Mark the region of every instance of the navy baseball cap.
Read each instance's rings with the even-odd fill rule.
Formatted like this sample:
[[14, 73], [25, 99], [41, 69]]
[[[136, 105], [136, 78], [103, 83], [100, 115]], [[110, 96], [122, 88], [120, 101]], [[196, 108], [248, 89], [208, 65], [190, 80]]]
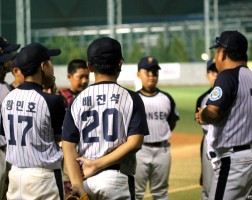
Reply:
[[19, 53], [18, 52], [13, 60], [14, 61], [14, 65], [19, 67], [21, 69], [24, 67], [30, 66], [31, 67], [38, 67], [38, 65], [44, 61], [49, 60], [51, 56], [56, 56], [60, 54], [62, 50], [58, 49], [49, 49], [39, 43], [32, 43], [28, 45], [27, 45], [21, 49]]
[[16, 56], [11, 54], [11, 53], [4, 53], [0, 55], [0, 63], [3, 63], [9, 60], [11, 60]]
[[246, 54], [248, 47], [248, 42], [245, 36], [239, 32], [237, 31], [223, 31], [220, 36], [215, 38], [215, 44], [210, 47], [210, 49], [221, 47], [230, 52], [237, 52]]
[[10, 53], [17, 50], [20, 46], [19, 44], [12, 44], [8, 42], [6, 38], [2, 37], [0, 37], [0, 54], [6, 53]]
[[143, 69], [149, 70], [154, 68], [161, 69], [158, 62], [154, 57], [150, 56], [146, 56], [146, 57], [141, 58], [138, 64], [138, 70]]
[[103, 65], [111, 65], [118, 64], [121, 59], [123, 59], [122, 54], [121, 45], [117, 40], [107, 37], [103, 37], [95, 40], [90, 44], [87, 50], [87, 56], [88, 60], [91, 64], [92, 65], [96, 64]]

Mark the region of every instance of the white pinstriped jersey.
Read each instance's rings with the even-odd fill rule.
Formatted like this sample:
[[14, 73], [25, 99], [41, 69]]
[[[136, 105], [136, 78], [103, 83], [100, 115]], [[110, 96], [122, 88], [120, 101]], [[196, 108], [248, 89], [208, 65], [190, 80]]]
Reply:
[[[95, 159], [105, 155], [111, 152], [126, 141], [128, 136], [136, 134], [141, 134], [148, 135], [148, 130], [143, 102], [137, 93], [128, 90], [113, 82], [107, 82], [107, 81], [90, 85], [76, 97], [72, 104], [67, 111], [63, 125], [63, 129], [62, 140], [68, 141], [77, 144], [77, 150], [80, 156], [91, 159]], [[135, 163], [133, 158], [128, 163], [124, 163], [125, 173], [133, 174], [135, 170]]]
[[143, 101], [145, 106], [146, 116], [149, 130], [150, 134], [148, 136], [144, 137], [144, 142], [149, 143], [159, 142], [164, 141], [170, 138], [171, 136], [171, 132], [170, 127], [168, 122], [174, 122], [178, 120], [179, 120], [179, 116], [178, 111], [177, 111], [175, 102], [171, 96], [171, 95], [162, 91], [158, 90], [158, 94], [157, 92], [154, 96], [147, 96], [143, 95], [139, 90], [139, 94]]
[[[205, 92], [199, 97], [198, 98], [196, 104], [196, 114], [198, 111], [198, 107], [203, 108], [207, 107], [206, 106], [206, 104], [209, 98], [210, 94], [210, 93], [212, 90], [212, 88], [209, 89]], [[209, 125], [201, 125], [202, 128], [206, 133], [208, 130]]]
[[55, 134], [61, 134], [62, 125], [65, 112], [64, 104], [62, 98], [55, 95], [44, 93], [40, 85], [33, 83], [25, 82], [25, 83], [9, 93], [4, 100], [2, 104], [2, 117], [4, 132], [6, 137], [7, 143], [6, 160], [14, 166], [27, 168], [34, 167], [40, 167], [54, 169], [58, 168], [62, 158], [62, 153], [55, 139]]
[[225, 70], [219, 74], [214, 85], [214, 88], [211, 93], [207, 104], [218, 106], [221, 110], [225, 112], [224, 116], [214, 124], [214, 135], [216, 136], [215, 140], [213, 144], [215, 148], [225, 148], [242, 145], [248, 144], [252, 142], [252, 74], [251, 70], [246, 67], [242, 66], [238, 66], [237, 68]]
[[[3, 100], [10, 91], [10, 89], [8, 85], [6, 84], [8, 83], [2, 82], [4, 83], [0, 83], [0, 109], [1, 111], [1, 107]], [[0, 147], [5, 146], [6, 144], [6, 140], [4, 136], [2, 135], [0, 135]], [[1, 124], [1, 120], [0, 122]]]

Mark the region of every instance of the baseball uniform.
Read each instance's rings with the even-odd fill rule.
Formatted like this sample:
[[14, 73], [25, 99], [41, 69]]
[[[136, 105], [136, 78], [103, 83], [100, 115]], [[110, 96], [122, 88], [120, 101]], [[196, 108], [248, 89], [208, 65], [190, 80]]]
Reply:
[[31, 82], [25, 82], [16, 89], [12, 91], [7, 95], [2, 104], [2, 123], [7, 142], [6, 160], [13, 166], [9, 173], [9, 177], [10, 181], [7, 196], [10, 199], [29, 199], [33, 198], [54, 199], [63, 198], [63, 188], [61, 176], [61, 170], [62, 152], [56, 140], [56, 136], [62, 133], [61, 132], [62, 124], [65, 112], [64, 104], [61, 97], [55, 95], [44, 93], [42, 86]]
[[[207, 132], [211, 129], [208, 128], [213, 125], [206, 124], [208, 125], [202, 125], [203, 134], [204, 134], [202, 139], [201, 146], [201, 163], [202, 163], [201, 167], [201, 171], [202, 173], [200, 179], [200, 183], [202, 186], [202, 200], [207, 200], [210, 191], [213, 174], [213, 170], [210, 159], [207, 156], [208, 149], [207, 140], [207, 136], [211, 134]], [[197, 108], [204, 108], [209, 97], [211, 90], [212, 92], [212, 87], [205, 92], [197, 99], [196, 106], [196, 111], [197, 113]]]
[[136, 199], [142, 199], [144, 195], [146, 189], [147, 181], [150, 180], [150, 192], [152, 193], [153, 199], [168, 199], [168, 184], [171, 162], [170, 145], [167, 140], [171, 137], [171, 132], [169, 124], [171, 122], [175, 122], [179, 119], [179, 115], [177, 111], [175, 102], [170, 94], [164, 92], [157, 89], [157, 93], [152, 96], [145, 96], [139, 90], [139, 94], [143, 101], [145, 106], [146, 114], [147, 121], [150, 134], [144, 137], [144, 142], [140, 151], [136, 153], [137, 159], [137, 165], [135, 178], [136, 182]]
[[[77, 149], [79, 156], [91, 159], [95, 159], [103, 156], [111, 152], [124, 143], [131, 134], [148, 134], [148, 129], [145, 117], [145, 110], [141, 99], [138, 94], [122, 87], [114, 82], [105, 81], [93, 84], [88, 87], [77, 96], [68, 110], [67, 110], [63, 126], [63, 131], [62, 140], [77, 144]], [[135, 173], [135, 159], [129, 159], [126, 161], [122, 161], [121, 164], [110, 166], [110, 167], [87, 179], [84, 183], [86, 191], [91, 199], [95, 199], [101, 196], [105, 199], [130, 199], [130, 195], [127, 175]], [[124, 175], [124, 172], [129, 174]]]
[[209, 199], [221, 199], [225, 200], [234, 199], [239, 200], [252, 195], [252, 150], [251, 146], [252, 140], [252, 119], [251, 115], [252, 111], [252, 72], [245, 66], [241, 65], [231, 69], [226, 69], [219, 74], [207, 104], [216, 106], [225, 112], [222, 118], [213, 124], [213, 134], [215, 137], [212, 146], [221, 159], [220, 167], [214, 171], [215, 176], [213, 178]]

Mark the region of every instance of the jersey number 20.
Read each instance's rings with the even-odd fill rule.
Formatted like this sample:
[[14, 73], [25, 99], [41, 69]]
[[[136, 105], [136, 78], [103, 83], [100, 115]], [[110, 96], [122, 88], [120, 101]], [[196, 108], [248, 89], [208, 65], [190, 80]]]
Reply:
[[[118, 110], [114, 108], [110, 108], [112, 109], [108, 109], [104, 110], [103, 115], [102, 113], [102, 118], [103, 134], [104, 139], [109, 142], [114, 142], [118, 137]], [[88, 143], [99, 142], [99, 137], [91, 137], [90, 138], [89, 133], [100, 125], [99, 120], [99, 115], [97, 111], [96, 110], [92, 110], [90, 111], [86, 111], [82, 113], [82, 121], [87, 121], [89, 117], [93, 117], [93, 122], [92, 122], [86, 127], [82, 130], [83, 139], [85, 143]], [[109, 116], [112, 115], [113, 122], [112, 133], [113, 134], [109, 134]]]

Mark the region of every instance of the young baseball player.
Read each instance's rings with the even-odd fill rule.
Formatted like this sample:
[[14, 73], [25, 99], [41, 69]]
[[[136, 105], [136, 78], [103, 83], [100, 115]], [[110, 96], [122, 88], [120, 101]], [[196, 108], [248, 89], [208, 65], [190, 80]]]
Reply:
[[213, 124], [213, 129], [211, 133], [214, 138], [210, 146], [214, 149], [208, 155], [213, 160], [220, 158], [213, 163], [214, 174], [208, 200], [227, 200], [234, 199], [238, 200], [251, 198], [252, 192], [252, 130], [251, 126], [252, 122], [252, 72], [247, 66], [247, 58], [248, 41], [244, 35], [237, 31], [225, 31], [221, 33], [220, 37], [216, 37], [215, 43], [211, 48], [215, 48], [215, 54], [214, 59], [219, 73], [205, 108], [199, 108], [195, 116], [197, 121], [201, 124]]
[[8, 94], [3, 101], [1, 110], [2, 114], [2, 121], [1, 132], [5, 134], [7, 143], [6, 157], [6, 161], [12, 165], [9, 175], [9, 185], [7, 195], [7, 199], [63, 199], [64, 197], [61, 170], [62, 152], [57, 144], [60, 139], [62, 126], [65, 113], [64, 102], [60, 96], [44, 93], [42, 85], [49, 79], [52, 79], [54, 75], [53, 66], [50, 57], [59, 55], [62, 52], [58, 49], [49, 49], [38, 43], [33, 43], [24, 47], [16, 56], [14, 60], [15, 66], [19, 66], [20, 69], [25, 78], [25, 82], [20, 86]]
[[150, 134], [144, 138], [144, 141], [141, 150], [136, 154], [137, 160], [137, 165], [135, 178], [136, 182], [136, 199], [142, 199], [144, 195], [148, 180], [150, 183], [150, 192], [154, 199], [168, 199], [168, 184], [171, 162], [170, 145], [169, 140], [172, 130], [175, 128], [177, 120], [179, 120], [179, 115], [176, 109], [176, 105], [171, 95], [158, 89], [157, 87], [159, 70], [161, 69], [156, 58], [149, 56], [141, 58], [138, 64], [138, 70], [137, 75], [142, 83], [142, 87], [138, 92], [144, 103], [145, 107], [148, 126]]
[[[65, 102], [66, 109], [76, 96], [77, 95], [87, 87], [89, 83], [89, 69], [87, 68], [86, 61], [81, 59], [74, 59], [69, 62], [67, 69], [67, 79], [68, 79], [70, 83], [70, 87], [68, 88], [63, 88], [59, 90], [59, 95], [60, 95], [64, 98]], [[72, 193], [71, 192], [71, 185], [70, 181], [64, 166], [64, 175], [63, 177], [64, 181], [64, 185], [65, 195], [67, 196]]]
[[[208, 132], [209, 128], [209, 126], [213, 126], [211, 125], [202, 125], [203, 135], [200, 149], [201, 155], [201, 172], [200, 183], [202, 186], [201, 200], [207, 200], [209, 196], [210, 189], [213, 175], [213, 169], [211, 163], [211, 162], [207, 157], [207, 143], [206, 136]], [[211, 92], [213, 88], [213, 86], [218, 74], [218, 72], [215, 65], [214, 59], [210, 59], [207, 63], [207, 71], [206, 76], [209, 82], [210, 86], [210, 88], [205, 92], [197, 99], [196, 106], [196, 111], [197, 113], [199, 107], [204, 108]]]
[[82, 91], [88, 86], [89, 82], [89, 71], [86, 64], [86, 61], [81, 59], [75, 59], [71, 61], [70, 61], [68, 65], [67, 72], [68, 72], [67, 77], [70, 83], [70, 88], [66, 88], [60, 89], [59, 94], [63, 96], [65, 99], [66, 103], [66, 107], [70, 104], [76, 95]]
[[[94, 72], [95, 83], [89, 86], [76, 97], [67, 111], [63, 126], [62, 145], [65, 163], [73, 188], [80, 196], [86, 191], [90, 199], [131, 199], [128, 182], [128, 173], [134, 173], [136, 164], [135, 161], [135, 152], [141, 148], [144, 135], [148, 135], [148, 130], [143, 102], [137, 93], [124, 88], [117, 84], [117, 79], [120, 73], [123, 60], [120, 43], [118, 41], [108, 37], [103, 37], [95, 40], [90, 44], [87, 51], [88, 65], [90, 72]], [[81, 162], [83, 169], [84, 185], [79, 164], [75, 161], [78, 157]]]
[[[7, 73], [11, 71], [11, 58], [12, 60], [13, 56], [11, 53], [17, 50], [20, 46], [19, 44], [12, 44], [7, 41], [4, 37], [0, 37], [0, 110], [1, 108], [2, 102], [6, 95], [10, 92], [10, 88], [8, 84], [5, 82], [5, 78], [6, 74]], [[6, 178], [7, 180], [8, 173], [10, 166], [6, 162], [5, 158], [6, 140], [4, 136], [0, 134], [0, 199], [6, 199], [6, 194], [8, 186], [7, 183]]]

